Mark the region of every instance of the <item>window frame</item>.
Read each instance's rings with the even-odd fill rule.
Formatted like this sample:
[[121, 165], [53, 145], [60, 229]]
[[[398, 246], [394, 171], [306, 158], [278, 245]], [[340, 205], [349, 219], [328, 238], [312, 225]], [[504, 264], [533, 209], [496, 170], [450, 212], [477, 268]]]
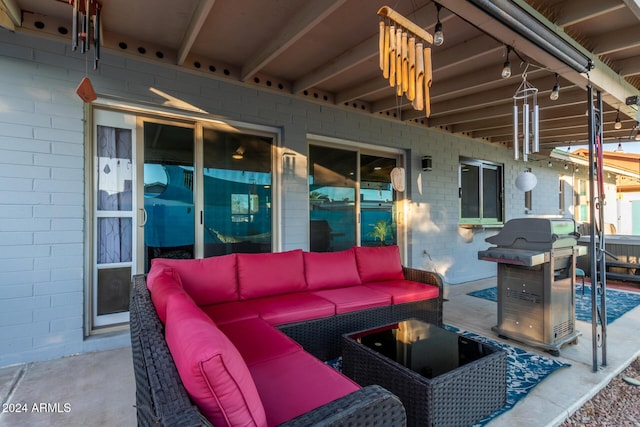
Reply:
[[[483, 226], [494, 225], [499, 226], [504, 225], [504, 164], [479, 159], [460, 157], [458, 170], [459, 186], [459, 226]], [[477, 200], [478, 205], [476, 206], [478, 213], [478, 217], [463, 217], [463, 165], [470, 165], [478, 167]], [[498, 213], [497, 217], [486, 218], [484, 215], [485, 199], [485, 193], [483, 190], [485, 183], [485, 170], [493, 170], [497, 171], [496, 193], [496, 204], [495, 208]]]

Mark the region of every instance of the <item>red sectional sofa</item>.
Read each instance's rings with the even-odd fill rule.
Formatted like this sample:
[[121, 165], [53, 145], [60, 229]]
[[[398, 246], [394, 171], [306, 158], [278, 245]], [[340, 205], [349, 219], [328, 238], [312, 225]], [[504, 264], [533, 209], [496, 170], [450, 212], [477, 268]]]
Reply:
[[254, 254], [234, 254], [195, 260], [155, 259], [147, 276], [135, 276], [130, 310], [139, 425], [186, 425], [245, 426], [367, 424], [374, 420], [381, 425], [404, 425], [406, 419], [402, 405], [395, 396], [378, 386], [361, 387], [323, 362], [340, 355], [340, 336], [344, 333], [415, 317], [437, 324], [442, 322], [442, 281], [437, 274], [402, 267], [397, 246], [381, 247], [356, 247], [342, 252], [318, 253], [296, 250], [278, 253]]

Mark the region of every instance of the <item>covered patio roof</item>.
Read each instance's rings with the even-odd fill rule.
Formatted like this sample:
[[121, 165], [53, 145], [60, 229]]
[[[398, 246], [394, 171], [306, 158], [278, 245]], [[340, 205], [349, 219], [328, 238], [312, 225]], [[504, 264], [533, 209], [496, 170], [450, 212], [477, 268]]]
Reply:
[[[439, 15], [443, 28], [444, 44], [433, 47], [433, 85], [431, 89], [432, 114], [428, 119], [423, 112], [413, 110], [406, 98], [398, 97], [381, 74], [378, 61], [378, 9], [388, 3], [380, 0], [322, 0], [303, 2], [296, 0], [136, 0], [102, 0], [102, 48], [113, 53], [174, 65], [194, 72], [307, 98], [311, 101], [386, 117], [413, 125], [430, 127], [485, 140], [506, 148], [512, 145], [513, 95], [522, 81], [522, 73], [526, 71], [528, 81], [539, 89], [541, 154], [548, 155], [554, 147], [587, 142], [587, 84], [603, 92], [605, 141], [628, 142], [637, 125], [637, 101], [627, 106], [627, 99], [640, 93], [640, 4], [639, 0], [441, 0], [442, 9]], [[72, 8], [67, 0], [0, 0], [0, 25], [7, 28], [71, 41]], [[395, 1], [391, 6], [401, 14], [432, 34], [437, 21], [436, 4], [430, 0]], [[557, 48], [587, 59], [594, 67], [588, 71], [576, 69], [556, 54]], [[514, 68], [511, 77], [503, 79], [500, 72], [508, 58]], [[557, 82], [561, 88], [559, 98], [553, 101], [548, 96]], [[525, 19], [525, 32], [513, 26], [513, 21]], [[618, 111], [622, 127], [614, 128]]]

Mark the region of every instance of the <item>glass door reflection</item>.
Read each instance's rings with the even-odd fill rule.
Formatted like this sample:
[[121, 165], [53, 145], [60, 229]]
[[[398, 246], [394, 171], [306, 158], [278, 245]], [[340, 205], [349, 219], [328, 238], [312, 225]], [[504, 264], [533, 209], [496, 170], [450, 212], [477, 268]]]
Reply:
[[329, 147], [310, 145], [309, 150], [309, 192], [310, 214], [310, 251], [323, 252], [345, 250], [357, 244], [357, 207], [356, 199], [358, 156], [357, 152]]
[[194, 208], [194, 128], [156, 122], [144, 122], [144, 207], [146, 214], [146, 222], [144, 227], [145, 271], [149, 269], [151, 260], [158, 257], [169, 258], [194, 258], [195, 215]]

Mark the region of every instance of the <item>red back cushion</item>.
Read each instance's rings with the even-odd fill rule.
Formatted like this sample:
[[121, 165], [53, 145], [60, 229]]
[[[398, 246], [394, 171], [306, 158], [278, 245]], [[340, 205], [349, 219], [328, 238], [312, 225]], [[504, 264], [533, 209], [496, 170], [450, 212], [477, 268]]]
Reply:
[[386, 280], [404, 279], [404, 275], [401, 262], [399, 248], [396, 244], [391, 246], [369, 247], [356, 247], [355, 249], [358, 271], [361, 279], [363, 283]]
[[170, 296], [167, 307], [166, 340], [183, 383], [188, 393], [205, 417], [216, 426], [266, 426], [266, 417], [263, 406], [252, 377], [244, 361], [238, 351], [228, 339], [186, 294]]
[[185, 290], [199, 306], [238, 300], [238, 293], [236, 263], [236, 254], [232, 254], [201, 259], [171, 259], [157, 258], [152, 261], [152, 265], [160, 264], [172, 267], [179, 275]]
[[[159, 265], [152, 267], [147, 277], [148, 288], [150, 287], [151, 298], [157, 313], [162, 323], [166, 323], [166, 308], [168, 300], [172, 294], [185, 293], [180, 278], [172, 268]], [[155, 273], [152, 276], [151, 272]]]
[[298, 249], [290, 251], [277, 253], [243, 254], [237, 254], [239, 288], [240, 292], [240, 299], [249, 299], [294, 292], [299, 292], [307, 289], [304, 273], [303, 251]]
[[332, 288], [353, 286], [362, 284], [361, 282], [357, 267], [354, 248], [337, 252], [304, 252], [305, 277], [310, 290], [330, 289]]

